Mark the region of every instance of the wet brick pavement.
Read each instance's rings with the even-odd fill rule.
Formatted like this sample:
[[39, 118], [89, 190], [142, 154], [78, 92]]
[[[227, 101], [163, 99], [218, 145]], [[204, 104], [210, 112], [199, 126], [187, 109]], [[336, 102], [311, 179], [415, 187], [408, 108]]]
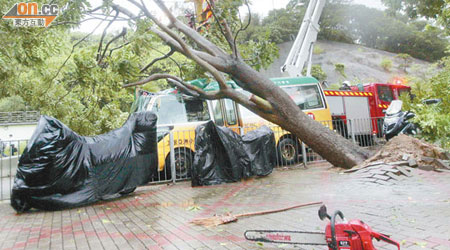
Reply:
[[[237, 222], [212, 228], [207, 228], [189, 224], [189, 220], [198, 217], [206, 217], [227, 212], [238, 213], [278, 208], [295, 204], [322, 201], [327, 205], [329, 212], [339, 208], [348, 219], [357, 218], [363, 220], [375, 230], [391, 235], [393, 239], [402, 242], [402, 249], [433, 249], [437, 250], [450, 249], [450, 174], [413, 170], [413, 176], [396, 181], [391, 186], [364, 182], [354, 174], [342, 174], [325, 163], [310, 166], [307, 170], [302, 168], [286, 169], [278, 169], [268, 177], [252, 179], [244, 182], [197, 188], [191, 188], [189, 181], [170, 185], [146, 186], [137, 189], [135, 193], [122, 198], [89, 206], [54, 212], [33, 211], [17, 216], [7, 201], [0, 204], [0, 249], [184, 249], [265, 249], [294, 248], [288, 245], [248, 242], [242, 237], [246, 229], [274, 229], [320, 231], [325, 228], [326, 222], [320, 221], [317, 215], [318, 206], [296, 209], [278, 213], [244, 218], [240, 218]], [[374, 241], [378, 249], [395, 249], [394, 247]], [[327, 249], [318, 247], [302, 247], [306, 249]]]

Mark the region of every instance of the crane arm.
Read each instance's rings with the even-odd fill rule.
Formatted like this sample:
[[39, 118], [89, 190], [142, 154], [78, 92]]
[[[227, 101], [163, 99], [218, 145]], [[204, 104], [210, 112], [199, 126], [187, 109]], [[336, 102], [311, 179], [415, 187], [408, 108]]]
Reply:
[[313, 49], [314, 42], [317, 40], [317, 35], [320, 29], [320, 27], [318, 23], [323, 10], [324, 5], [326, 0], [310, 0], [301, 26], [294, 43], [289, 53], [284, 65], [281, 68], [281, 72], [291, 77], [297, 77], [302, 75], [302, 69], [308, 61], [308, 66], [307, 75], [310, 75], [311, 64], [311, 60]]

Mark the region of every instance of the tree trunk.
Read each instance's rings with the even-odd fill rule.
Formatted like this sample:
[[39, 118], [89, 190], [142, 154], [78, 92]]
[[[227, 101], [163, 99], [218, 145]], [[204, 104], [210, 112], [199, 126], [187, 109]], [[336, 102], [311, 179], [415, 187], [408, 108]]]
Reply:
[[362, 162], [370, 156], [370, 152], [358, 146], [317, 122], [309, 118], [305, 113], [300, 111], [298, 107], [284, 90], [273, 84], [270, 80], [241, 61], [235, 59], [230, 71], [226, 72], [234, 77], [241, 84], [243, 88], [267, 100], [272, 106], [274, 110], [272, 115], [261, 115], [266, 119], [278, 125], [296, 136], [321, 156], [335, 166], [346, 168], [350, 168]]

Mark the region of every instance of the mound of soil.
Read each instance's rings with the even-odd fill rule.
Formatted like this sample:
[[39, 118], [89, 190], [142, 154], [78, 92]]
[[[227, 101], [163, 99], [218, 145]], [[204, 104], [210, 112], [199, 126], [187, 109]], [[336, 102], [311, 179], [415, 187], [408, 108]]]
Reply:
[[403, 161], [407, 161], [411, 163], [409, 165], [419, 166], [431, 165], [437, 168], [442, 168], [438, 160], [449, 160], [448, 155], [444, 150], [440, 148], [413, 137], [401, 134], [393, 138], [387, 143], [373, 156], [360, 165], [360, 167], [366, 166], [375, 161], [382, 161], [385, 163], [389, 163]]

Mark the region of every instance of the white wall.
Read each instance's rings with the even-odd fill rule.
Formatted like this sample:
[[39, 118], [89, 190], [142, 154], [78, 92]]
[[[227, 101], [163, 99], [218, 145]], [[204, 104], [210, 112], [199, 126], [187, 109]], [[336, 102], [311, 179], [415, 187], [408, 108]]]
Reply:
[[13, 125], [0, 125], [0, 140], [4, 141], [19, 140], [26, 140], [30, 139], [32, 135], [37, 124], [15, 124]]

